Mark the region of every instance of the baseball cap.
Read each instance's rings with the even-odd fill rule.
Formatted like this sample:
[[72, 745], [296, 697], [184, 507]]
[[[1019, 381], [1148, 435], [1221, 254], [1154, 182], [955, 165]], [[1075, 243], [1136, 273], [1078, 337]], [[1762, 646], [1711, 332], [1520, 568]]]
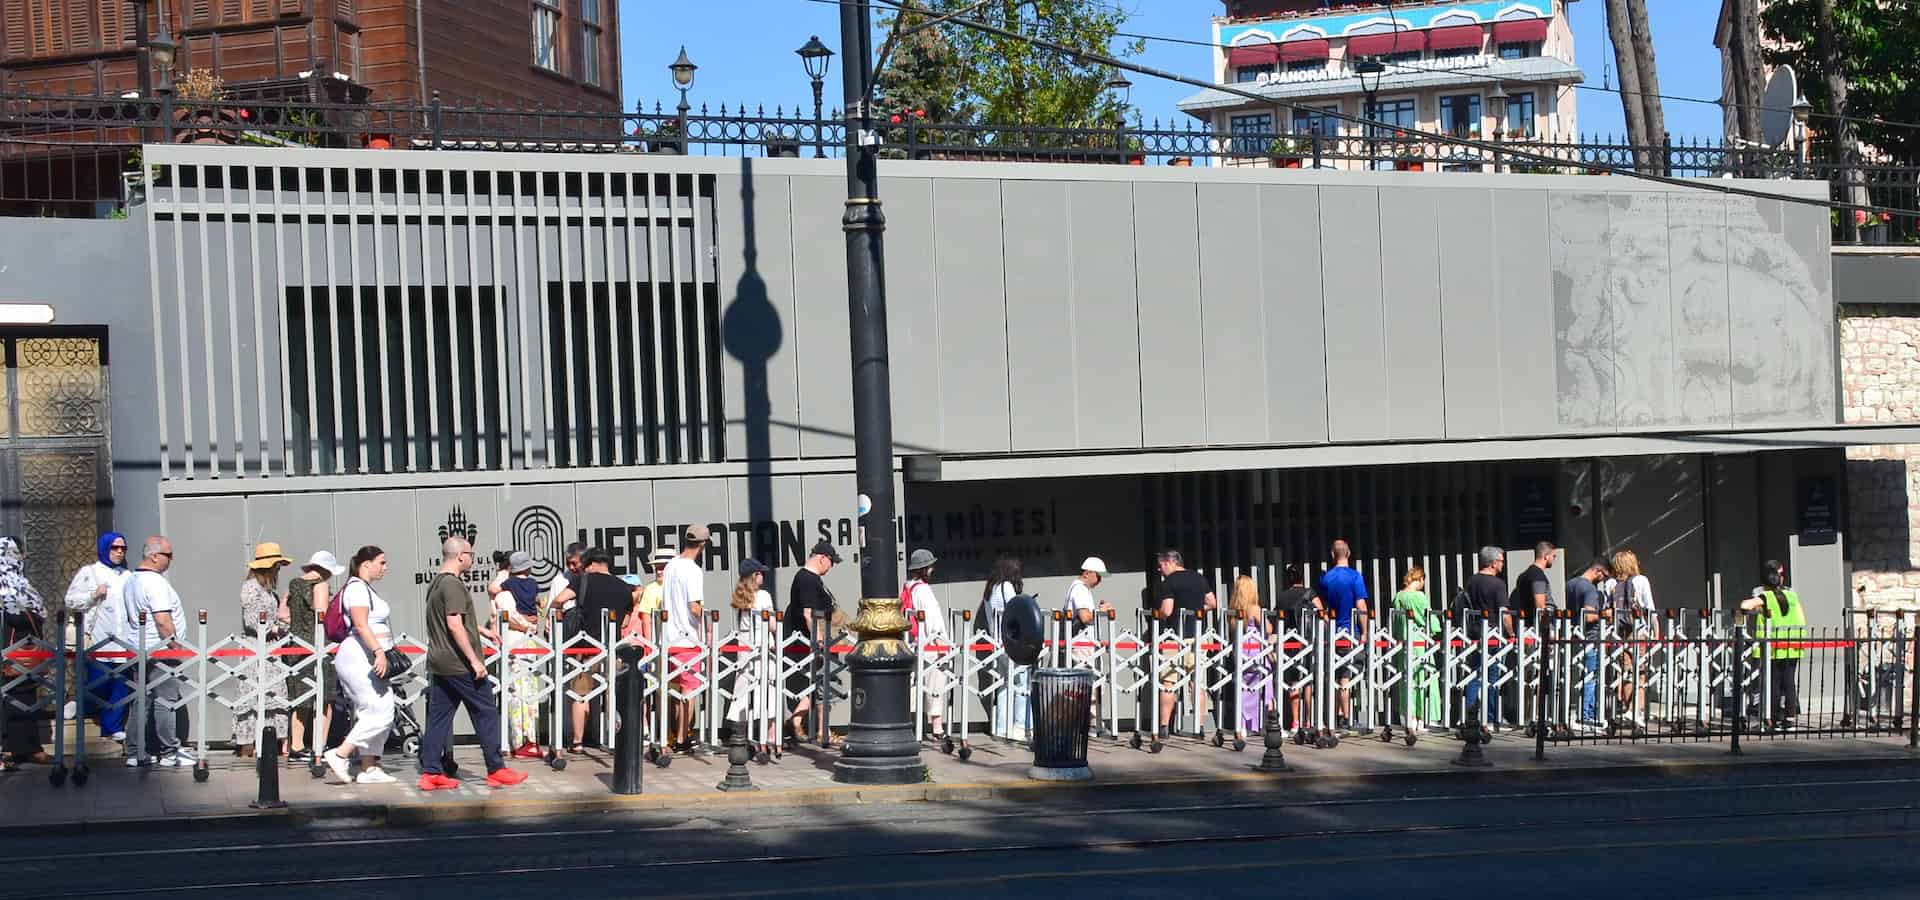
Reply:
[[688, 526], [683, 535], [683, 545], [704, 544], [710, 540], [710, 532], [706, 525], [694, 524]]
[[749, 577], [755, 574], [766, 574], [771, 571], [766, 565], [754, 559], [749, 558], [741, 560], [740, 569], [740, 576], [743, 578]]
[[1091, 571], [1104, 577], [1109, 573], [1104, 562], [1100, 557], [1090, 557], [1084, 560], [1080, 568], [1083, 571]]
[[816, 555], [825, 556], [835, 563], [843, 561], [834, 546], [829, 542], [824, 540], [817, 543], [812, 549], [811, 554]]

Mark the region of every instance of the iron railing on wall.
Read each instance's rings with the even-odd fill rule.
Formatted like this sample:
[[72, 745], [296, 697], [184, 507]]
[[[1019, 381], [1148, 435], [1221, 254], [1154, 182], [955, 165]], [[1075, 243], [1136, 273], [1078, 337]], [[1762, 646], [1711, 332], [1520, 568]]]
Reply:
[[[745, 157], [838, 157], [845, 133], [837, 112], [698, 107], [684, 114], [658, 105], [625, 113], [444, 103], [437, 97], [425, 104], [336, 104], [266, 99], [198, 100], [0, 94], [0, 213], [81, 216], [106, 213], [124, 204], [140, 165], [138, 145], [151, 142], [386, 149], [440, 149], [577, 153], [647, 153]], [[909, 159], [1488, 173], [1606, 174], [1609, 169], [1632, 169], [1689, 178], [1743, 177], [1829, 181], [1835, 200], [1908, 210], [1920, 203], [1920, 167], [1882, 163], [1844, 166], [1806, 161], [1789, 152], [1690, 139], [1643, 147], [1605, 138], [1551, 139], [1512, 133], [1485, 138], [1473, 131], [1453, 136], [1467, 144], [1421, 138], [1397, 131], [1352, 129], [1338, 134], [1254, 131], [1218, 132], [1198, 124], [1097, 127], [1005, 126], [935, 123], [910, 112], [889, 115], [880, 128], [889, 158]], [[1920, 243], [1920, 217], [1844, 212], [1833, 215], [1835, 241], [1851, 243]]]

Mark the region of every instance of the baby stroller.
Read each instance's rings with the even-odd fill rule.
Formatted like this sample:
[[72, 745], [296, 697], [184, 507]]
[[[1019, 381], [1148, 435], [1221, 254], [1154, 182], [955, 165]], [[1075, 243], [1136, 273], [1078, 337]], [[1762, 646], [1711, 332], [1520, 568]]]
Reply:
[[[413, 708], [425, 686], [425, 676], [418, 672], [409, 664], [391, 669], [387, 680], [389, 688], [394, 694], [394, 719], [384, 747], [384, 751], [418, 759], [422, 748], [424, 730]], [[354, 704], [337, 679], [329, 679], [328, 698], [331, 720], [328, 744], [337, 744], [350, 729], [354, 714]], [[458, 767], [449, 748], [448, 757], [443, 760], [443, 769], [448, 776], [457, 776]], [[317, 759], [311, 766], [315, 778], [323, 777], [324, 769]], [[405, 662], [405, 657], [392, 659], [392, 663]]]

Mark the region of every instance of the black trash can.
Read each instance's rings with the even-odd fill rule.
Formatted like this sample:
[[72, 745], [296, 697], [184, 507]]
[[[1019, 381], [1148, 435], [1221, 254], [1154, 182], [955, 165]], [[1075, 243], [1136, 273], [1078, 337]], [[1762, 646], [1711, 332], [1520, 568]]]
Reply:
[[1034, 761], [1028, 773], [1032, 779], [1053, 781], [1090, 780], [1093, 776], [1088, 763], [1088, 734], [1095, 684], [1095, 673], [1085, 669], [1036, 668], [1032, 673], [1030, 693], [1032, 726], [1031, 739]]

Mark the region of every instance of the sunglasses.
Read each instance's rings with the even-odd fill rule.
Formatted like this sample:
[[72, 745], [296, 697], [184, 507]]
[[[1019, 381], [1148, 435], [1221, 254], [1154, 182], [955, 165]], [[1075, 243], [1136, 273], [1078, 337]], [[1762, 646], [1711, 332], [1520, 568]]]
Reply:
[[109, 546], [109, 551], [121, 551], [123, 552], [127, 550], [127, 545], [123, 544], [114, 544]]

